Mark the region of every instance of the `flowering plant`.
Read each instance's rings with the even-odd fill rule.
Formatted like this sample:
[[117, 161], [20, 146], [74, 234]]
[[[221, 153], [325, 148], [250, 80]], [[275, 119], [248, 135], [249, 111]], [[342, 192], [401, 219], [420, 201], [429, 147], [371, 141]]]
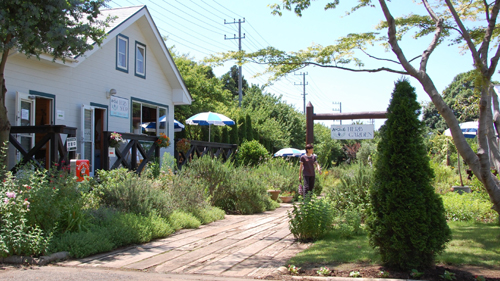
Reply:
[[158, 136], [158, 140], [156, 140], [156, 144], [160, 147], [168, 147], [170, 144], [170, 138], [163, 133], [160, 133], [160, 136]]
[[180, 152], [187, 153], [189, 150], [191, 146], [189, 139], [183, 138], [176, 143], [177, 149]]
[[120, 144], [124, 141], [121, 134], [114, 132], [112, 132], [110, 137], [109, 144], [110, 147], [115, 147], [115, 148], [120, 146]]

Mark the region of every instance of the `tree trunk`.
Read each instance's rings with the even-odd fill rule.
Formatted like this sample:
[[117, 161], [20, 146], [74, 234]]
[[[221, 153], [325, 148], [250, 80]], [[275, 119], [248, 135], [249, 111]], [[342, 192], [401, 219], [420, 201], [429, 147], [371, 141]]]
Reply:
[[[5, 105], [5, 100], [7, 91], [6, 84], [4, 76], [6, 63], [8, 56], [9, 50], [5, 50], [2, 54], [2, 57], [0, 63], [0, 79], [1, 83], [0, 108], [0, 146], [8, 145], [10, 130], [11, 126], [9, 120], [8, 121], [7, 109]], [[8, 168], [8, 159], [7, 155], [0, 155], [0, 166], [4, 166], [5, 170]], [[4, 175], [0, 175], [1, 178]]]

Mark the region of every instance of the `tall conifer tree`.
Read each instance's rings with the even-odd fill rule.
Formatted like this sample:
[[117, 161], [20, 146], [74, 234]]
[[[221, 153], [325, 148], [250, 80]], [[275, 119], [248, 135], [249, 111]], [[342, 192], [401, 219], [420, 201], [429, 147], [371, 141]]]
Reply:
[[369, 229], [370, 243], [379, 250], [383, 261], [387, 266], [400, 269], [419, 269], [428, 267], [432, 265], [436, 255], [442, 252], [445, 248], [445, 244], [450, 240], [451, 232], [446, 222], [442, 200], [434, 191], [431, 181], [434, 176], [433, 170], [430, 168], [429, 161], [423, 141], [423, 123], [417, 118], [420, 114], [420, 106], [416, 99], [415, 90], [405, 78], [396, 82], [388, 110], [388, 118], [385, 124], [381, 129], [381, 140], [378, 145], [378, 151], [379, 155], [375, 164], [375, 177], [374, 182], [370, 189], [371, 211], [367, 222]]

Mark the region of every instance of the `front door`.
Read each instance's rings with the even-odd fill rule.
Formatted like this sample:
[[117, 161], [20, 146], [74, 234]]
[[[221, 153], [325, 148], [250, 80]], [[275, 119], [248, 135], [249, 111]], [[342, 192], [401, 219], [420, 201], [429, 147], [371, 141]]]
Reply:
[[[15, 113], [16, 119], [16, 126], [35, 126], [35, 109], [36, 99], [33, 97], [21, 92], [16, 92], [16, 109]], [[34, 145], [34, 134], [18, 134], [17, 139], [25, 151], [29, 151]], [[17, 161], [21, 161], [21, 155], [16, 149], [16, 155]]]
[[90, 168], [89, 176], [94, 177], [94, 157], [95, 139], [94, 141], [95, 124], [94, 107], [85, 105], [82, 105], [82, 116], [81, 118], [82, 122], [81, 129], [82, 127], [81, 134], [81, 139], [80, 137], [81, 143], [80, 148], [81, 154], [81, 159], [89, 160]]

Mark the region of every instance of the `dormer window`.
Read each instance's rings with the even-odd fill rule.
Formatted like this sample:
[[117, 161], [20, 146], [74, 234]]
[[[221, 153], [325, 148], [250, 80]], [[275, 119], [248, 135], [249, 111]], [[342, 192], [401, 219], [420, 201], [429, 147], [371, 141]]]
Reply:
[[146, 78], [146, 45], [136, 41], [135, 48], [135, 75], [142, 78]]
[[117, 40], [116, 61], [116, 69], [122, 71], [129, 73], [128, 72], [128, 68], [129, 38], [121, 34], [117, 36]]

